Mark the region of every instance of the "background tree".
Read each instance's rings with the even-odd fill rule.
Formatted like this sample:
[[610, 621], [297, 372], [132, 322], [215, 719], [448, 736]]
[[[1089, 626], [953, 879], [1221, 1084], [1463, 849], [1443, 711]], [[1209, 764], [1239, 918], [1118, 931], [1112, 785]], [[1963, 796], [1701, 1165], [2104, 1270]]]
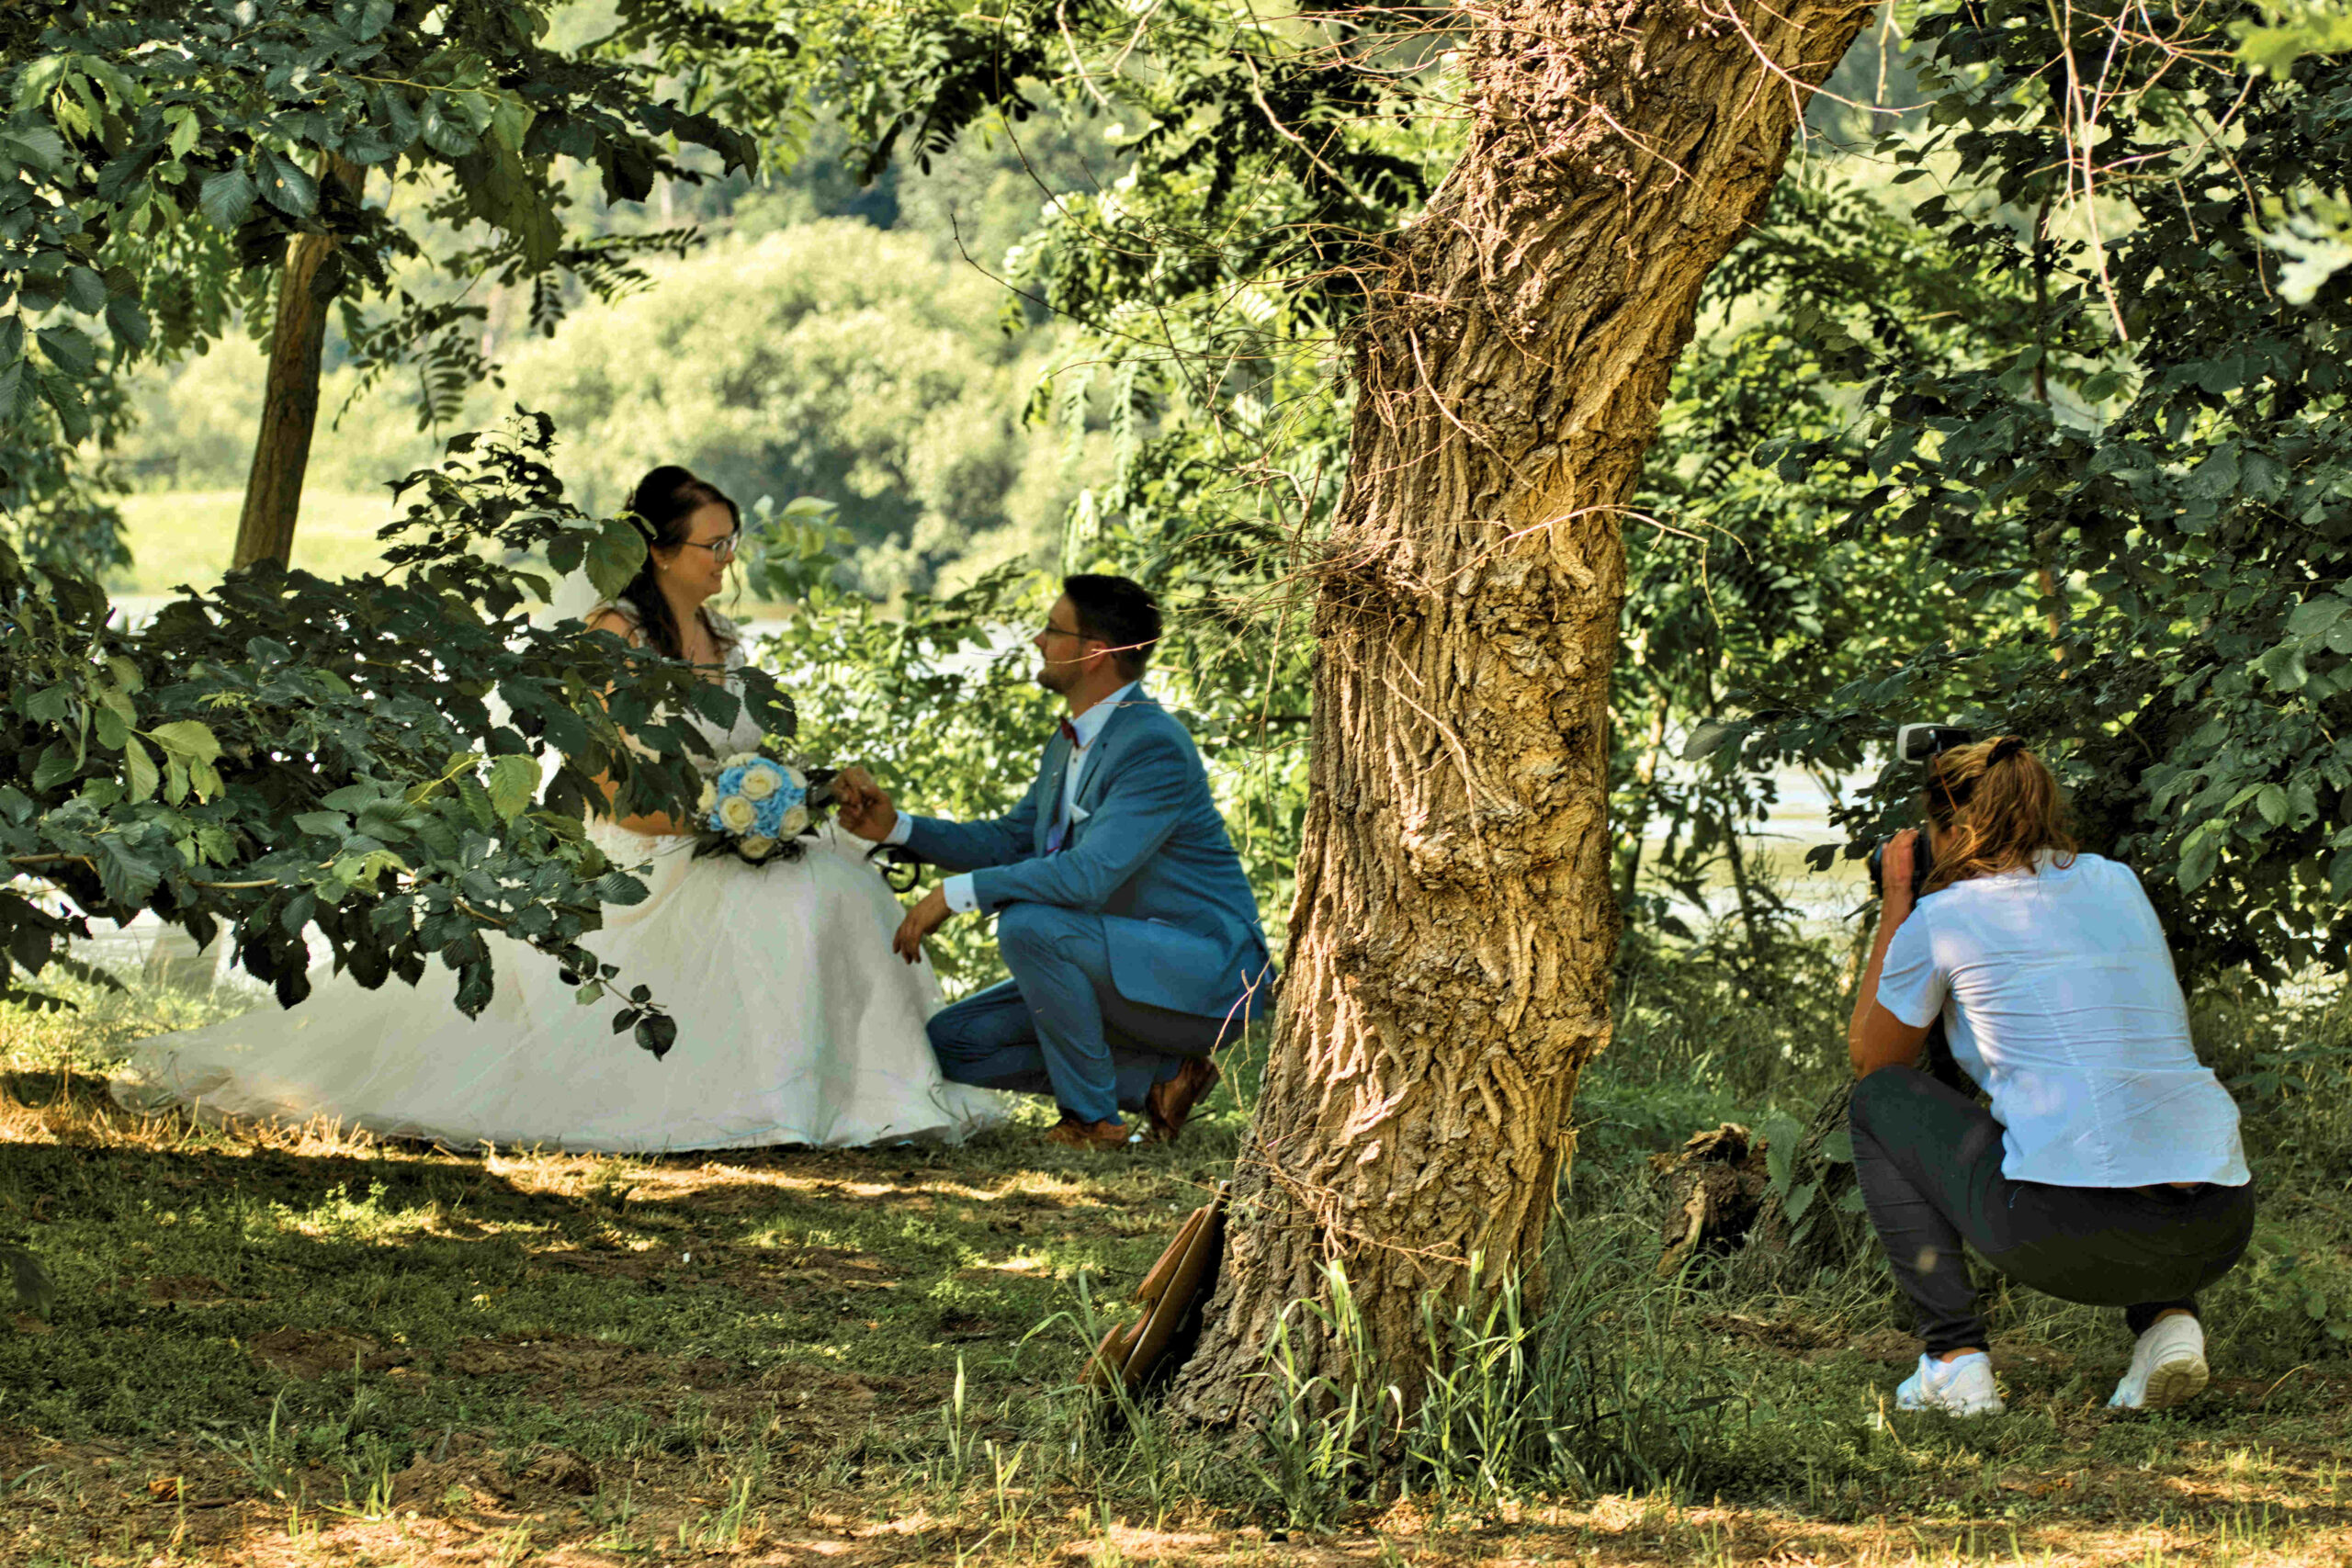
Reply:
[[[1788, 479], [1849, 487], [1871, 537], [1925, 543], [1965, 612], [1861, 681], [1786, 661], [1731, 695], [1747, 713], [1707, 739], [1739, 741], [1748, 766], [1792, 756], [1858, 759], [1871, 729], [1943, 704], [1985, 728], [2023, 732], [2064, 759], [2089, 842], [2137, 868], [2192, 976], [2244, 964], [2273, 979], [2316, 961], [2338, 966], [2352, 933], [2352, 614], [2340, 359], [2352, 294], [2338, 274], [2290, 299], [2263, 223], [2344, 184], [2347, 149], [2325, 126], [2352, 85], [2342, 59], [2302, 58], [2268, 70], [2233, 58], [2233, 39], [2262, 18], [2254, 7], [2023, 17], [2012, 27], [1962, 6], [1922, 16], [1923, 82], [1945, 107], [1895, 152], [1907, 179], [1962, 175], [1913, 209], [1913, 222], [2032, 286], [2030, 336], [1970, 332], [1945, 347], [1906, 335], [1860, 333], [1851, 369], [1862, 400], [1850, 440], [1784, 440], [1779, 468]], [[1891, 790], [1847, 814], [1858, 840], [1878, 831]], [[2068, 73], [2094, 53], [2112, 62], [2095, 100]]]
[[[682, 233], [582, 241], [565, 235], [560, 160], [594, 165], [610, 197], [643, 197], [658, 177], [700, 178], [667, 150], [677, 140], [717, 149], [730, 168], [750, 160], [752, 143], [709, 116], [661, 97], [650, 68], [600, 51], [560, 53], [544, 46], [546, 6], [525, 0], [275, 0], [256, 6], [86, 0], [13, 12], [0, 26], [0, 78], [10, 109], [0, 141], [0, 212], [12, 234], [11, 313], [0, 326], [0, 412], [27, 453], [56, 434], [72, 446], [94, 434], [93, 389], [139, 354], [180, 355], [218, 336], [236, 312], [270, 342], [269, 369], [234, 564], [288, 558], [316, 415], [328, 307], [342, 297], [345, 339], [372, 368], [413, 366], [432, 391], [426, 411], [444, 412], [491, 368], [480, 353], [483, 307], [459, 295], [425, 299], [395, 281], [395, 265], [418, 259], [420, 222], [476, 226], [487, 237], [442, 258], [451, 278], [530, 284], [533, 326], [548, 329], [565, 308], [564, 278], [608, 297], [643, 280], [631, 257], [684, 243]], [[746, 37], [701, 7], [649, 2], [632, 6], [628, 45], [724, 49]], [[103, 321], [117, 351], [109, 366], [78, 319]], [[365, 200], [368, 175], [381, 169], [390, 184], [382, 206]], [[357, 310], [368, 294], [392, 302], [390, 316], [369, 321]]]

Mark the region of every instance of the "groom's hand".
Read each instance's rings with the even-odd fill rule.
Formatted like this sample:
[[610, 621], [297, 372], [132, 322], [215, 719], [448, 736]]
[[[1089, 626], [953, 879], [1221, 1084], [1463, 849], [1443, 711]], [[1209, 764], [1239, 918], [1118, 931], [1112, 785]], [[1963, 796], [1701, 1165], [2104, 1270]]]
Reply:
[[944, 924], [951, 913], [943, 889], [934, 886], [904, 918], [893, 939], [893, 950], [909, 964], [919, 963], [922, 956], [922, 942]]
[[895, 827], [899, 814], [892, 800], [862, 767], [852, 766], [839, 773], [832, 784], [837, 804], [836, 818], [842, 829], [868, 841], [880, 842]]

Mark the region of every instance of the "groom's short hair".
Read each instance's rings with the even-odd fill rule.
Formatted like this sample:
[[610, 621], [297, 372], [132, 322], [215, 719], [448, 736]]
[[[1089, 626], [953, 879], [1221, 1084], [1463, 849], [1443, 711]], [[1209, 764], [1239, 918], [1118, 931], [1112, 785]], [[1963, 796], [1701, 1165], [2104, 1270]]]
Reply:
[[1080, 630], [1088, 637], [1109, 643], [1116, 667], [1131, 681], [1141, 677], [1162, 631], [1162, 619], [1155, 600], [1139, 583], [1121, 576], [1081, 574], [1065, 578], [1062, 589], [1077, 614]]

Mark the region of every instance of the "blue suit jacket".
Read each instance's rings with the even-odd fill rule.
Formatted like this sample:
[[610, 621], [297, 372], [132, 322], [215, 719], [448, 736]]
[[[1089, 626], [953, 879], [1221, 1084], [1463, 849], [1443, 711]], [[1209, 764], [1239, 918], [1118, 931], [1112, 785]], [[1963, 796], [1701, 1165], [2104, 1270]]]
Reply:
[[1121, 702], [1088, 749], [1069, 832], [1063, 851], [1047, 856], [1045, 842], [1071, 745], [1057, 729], [1046, 747], [1037, 778], [1011, 814], [967, 825], [912, 816], [907, 845], [915, 854], [952, 872], [972, 872], [975, 897], [983, 913], [1024, 901], [1102, 914], [1114, 985], [1129, 1000], [1197, 1015], [1222, 1016], [1246, 1006], [1250, 1017], [1271, 1010], [1272, 964], [1252, 894], [1217, 809], [1193, 739], [1175, 718], [1138, 688]]

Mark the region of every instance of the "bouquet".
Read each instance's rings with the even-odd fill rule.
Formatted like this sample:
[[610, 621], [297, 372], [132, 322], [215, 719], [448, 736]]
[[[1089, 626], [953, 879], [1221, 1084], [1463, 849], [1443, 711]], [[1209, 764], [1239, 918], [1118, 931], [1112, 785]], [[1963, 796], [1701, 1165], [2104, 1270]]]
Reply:
[[763, 750], [741, 752], [724, 759], [718, 773], [705, 782], [698, 803], [696, 856], [730, 854], [752, 865], [798, 858], [803, 852], [802, 838], [813, 836], [817, 821], [833, 803], [831, 785], [834, 770], [804, 771], [783, 758]]

